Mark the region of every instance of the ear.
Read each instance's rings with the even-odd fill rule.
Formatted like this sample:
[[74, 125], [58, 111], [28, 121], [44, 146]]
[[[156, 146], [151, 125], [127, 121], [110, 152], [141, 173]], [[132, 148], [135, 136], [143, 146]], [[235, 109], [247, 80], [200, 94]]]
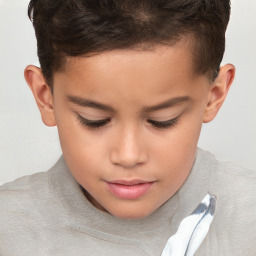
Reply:
[[30, 88], [33, 94], [40, 112], [43, 123], [48, 126], [55, 126], [56, 124], [55, 116], [54, 111], [54, 101], [52, 93], [50, 88], [47, 84], [43, 75], [40, 68], [30, 65], [25, 68], [24, 74], [26, 81]]
[[219, 70], [219, 72], [218, 76], [215, 80], [211, 86], [209, 92], [209, 96], [208, 98], [209, 100], [206, 107], [203, 119], [203, 122], [206, 123], [212, 121], [215, 117], [220, 109], [226, 97], [232, 83], [234, 79], [235, 73], [235, 68], [232, 64], [228, 64], [224, 66]]

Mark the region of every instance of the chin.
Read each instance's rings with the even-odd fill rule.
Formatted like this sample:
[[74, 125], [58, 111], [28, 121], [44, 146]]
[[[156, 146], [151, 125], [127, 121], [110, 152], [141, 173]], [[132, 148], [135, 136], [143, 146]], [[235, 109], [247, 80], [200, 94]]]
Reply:
[[[136, 207], [136, 205], [132, 206], [134, 207], [121, 207], [121, 206], [116, 209], [114, 209], [111, 211], [109, 211], [110, 214], [120, 219], [129, 220], [142, 219], [147, 217], [155, 211], [152, 209], [145, 209], [145, 207]], [[120, 210], [121, 209], [123, 210]]]

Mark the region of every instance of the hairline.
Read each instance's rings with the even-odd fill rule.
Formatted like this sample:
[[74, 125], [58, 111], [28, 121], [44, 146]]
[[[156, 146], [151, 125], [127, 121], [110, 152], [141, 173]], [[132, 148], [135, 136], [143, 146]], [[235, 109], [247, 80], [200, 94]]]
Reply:
[[88, 58], [100, 55], [101, 54], [109, 52], [120, 51], [120, 52], [125, 51], [143, 52], [147, 52], [153, 51], [156, 47], [163, 46], [170, 47], [175, 46], [188, 47], [189, 51], [190, 51], [192, 60], [193, 70], [195, 76], [205, 75], [209, 78], [209, 82], [212, 82], [213, 70], [207, 70], [206, 72], [198, 71], [196, 64], [196, 57], [193, 53], [196, 49], [196, 36], [191, 32], [185, 32], [179, 34], [176, 40], [174, 39], [162, 42], [143, 42], [138, 44], [134, 44], [130, 46], [122, 48], [112, 48], [89, 52], [75, 56], [67, 55], [63, 54], [59, 60], [61, 63], [58, 68], [52, 68], [52, 75], [50, 81], [46, 78], [48, 84], [53, 90], [54, 82], [54, 74], [57, 72], [66, 72], [72, 62], [77, 59], [82, 58]]

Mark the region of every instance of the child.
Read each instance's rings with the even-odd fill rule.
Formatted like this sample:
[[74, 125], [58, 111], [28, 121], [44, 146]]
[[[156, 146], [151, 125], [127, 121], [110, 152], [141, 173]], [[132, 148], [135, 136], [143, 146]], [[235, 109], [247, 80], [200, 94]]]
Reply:
[[25, 78], [33, 93], [44, 123], [48, 126], [57, 126], [63, 155], [49, 171], [28, 176], [2, 186], [0, 190], [0, 255], [152, 255], [213, 255], [252, 256], [256, 254], [255, 199], [255, 173], [217, 160], [209, 153], [196, 148], [202, 123], [210, 122], [215, 117], [223, 102], [233, 81], [235, 69], [230, 63], [219, 68], [224, 51], [226, 29], [230, 11], [229, 1], [163, 0], [155, 1], [151, 0], [31, 0], [29, 7], [29, 14], [35, 29], [38, 45], [38, 54], [41, 67], [29, 66], [25, 69]]

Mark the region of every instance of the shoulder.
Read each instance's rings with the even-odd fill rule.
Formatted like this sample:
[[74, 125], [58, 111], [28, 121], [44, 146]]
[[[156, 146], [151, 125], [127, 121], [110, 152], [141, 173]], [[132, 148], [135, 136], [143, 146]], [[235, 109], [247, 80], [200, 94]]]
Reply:
[[37, 209], [38, 210], [50, 204], [56, 197], [54, 190], [54, 186], [51, 181], [53, 175], [56, 180], [56, 184], [63, 182], [63, 169], [64, 171], [63, 157], [61, 157], [52, 168], [45, 172], [40, 172], [30, 175], [19, 178], [14, 181], [5, 184], [0, 187], [0, 218], [5, 213], [9, 211], [14, 214], [27, 211], [32, 213], [31, 208], [34, 214]]
[[37, 173], [32, 175], [26, 176], [19, 178], [16, 180], [5, 184], [1, 186], [0, 187], [0, 199], [1, 205], [5, 204], [5, 206], [9, 205], [15, 207], [19, 206], [14, 202], [28, 201], [30, 199], [32, 200], [34, 196], [37, 196], [41, 194], [45, 194], [46, 190], [48, 189], [47, 186], [47, 172], [43, 172], [41, 173]]
[[[39, 172], [34, 174], [21, 177], [13, 181], [0, 186], [0, 202], [6, 205], [9, 204], [16, 208], [20, 204], [11, 204], [11, 202], [29, 202], [35, 205], [37, 201], [40, 201], [47, 197], [50, 194], [51, 186], [49, 181], [52, 174], [56, 172], [56, 170], [63, 169], [61, 165], [62, 161], [62, 156], [54, 166], [47, 171], [43, 172]], [[61, 180], [61, 173], [59, 178]]]
[[[0, 239], [6, 246], [4, 247], [7, 251], [12, 248], [11, 244], [15, 239], [17, 246], [13, 250], [17, 248], [27, 241], [35, 241], [41, 237], [37, 235], [40, 230], [46, 230], [50, 228], [49, 226], [54, 223], [59, 223], [62, 209], [56, 197], [52, 191], [52, 188], [49, 181], [49, 177], [53, 171], [51, 168], [49, 171], [37, 173], [32, 175], [22, 177], [12, 182], [6, 183], [0, 187]], [[0, 246], [2, 250], [4, 249]]]
[[16, 191], [17, 190], [25, 190], [29, 188], [33, 187], [33, 185], [38, 185], [38, 183], [42, 183], [42, 181], [46, 179], [47, 175], [47, 172], [39, 172], [34, 174], [25, 176], [18, 178], [15, 180], [4, 184], [0, 186], [0, 193], [2, 193], [9, 190], [11, 191], [12, 190]]
[[40, 172], [42, 173], [37, 173], [32, 175], [26, 176], [19, 178], [16, 180], [5, 184], [1, 186], [0, 187], [0, 204], [5, 206], [5, 210], [9, 207], [14, 207], [16, 210], [18, 206], [22, 204], [29, 203], [33, 204], [33, 201], [35, 204], [35, 197], [38, 198], [38, 196], [47, 194], [48, 187], [47, 186], [47, 181], [48, 177], [47, 176], [47, 172]]
[[37, 173], [29, 176], [25, 176], [18, 179], [12, 182], [7, 183], [1, 186], [0, 189], [0, 236], [6, 232], [9, 232], [11, 227], [17, 227], [17, 228], [21, 225], [25, 225], [28, 221], [32, 223], [42, 206], [46, 204], [47, 198], [49, 194], [49, 189], [47, 179], [47, 172], [43, 173]]
[[234, 163], [220, 160], [217, 158], [211, 153], [207, 151], [198, 148], [196, 157], [196, 161], [198, 161], [200, 165], [203, 165], [210, 172], [212, 179], [213, 185], [214, 183], [214, 179], [218, 179], [218, 183], [223, 183], [227, 182], [243, 184], [245, 182], [248, 184], [255, 184], [256, 176], [256, 170], [250, 170], [242, 167]]
[[235, 198], [249, 202], [255, 202], [256, 196], [256, 170], [249, 170], [231, 162], [221, 161], [215, 158], [214, 157], [211, 172], [211, 189], [216, 191], [216, 193], [222, 193], [225, 198], [229, 199], [233, 198], [233, 201], [236, 201]]
[[256, 246], [250, 242], [256, 240], [256, 228], [255, 224], [256, 220], [256, 170], [249, 170], [230, 162], [226, 162], [218, 160], [210, 153], [202, 151], [200, 154], [209, 163], [210, 181], [210, 185], [209, 192], [217, 197], [215, 216], [205, 243], [209, 249], [210, 248], [214, 255], [242, 255], [253, 256], [256, 252]]
[[227, 205], [231, 205], [232, 209], [235, 209], [243, 205], [252, 206], [256, 213], [256, 170], [249, 170], [231, 162], [223, 161], [219, 160], [212, 154], [208, 152], [199, 149], [197, 156], [198, 159], [205, 168], [205, 171], [210, 173], [209, 174], [210, 179], [209, 192], [216, 196], [218, 201], [223, 204]]

